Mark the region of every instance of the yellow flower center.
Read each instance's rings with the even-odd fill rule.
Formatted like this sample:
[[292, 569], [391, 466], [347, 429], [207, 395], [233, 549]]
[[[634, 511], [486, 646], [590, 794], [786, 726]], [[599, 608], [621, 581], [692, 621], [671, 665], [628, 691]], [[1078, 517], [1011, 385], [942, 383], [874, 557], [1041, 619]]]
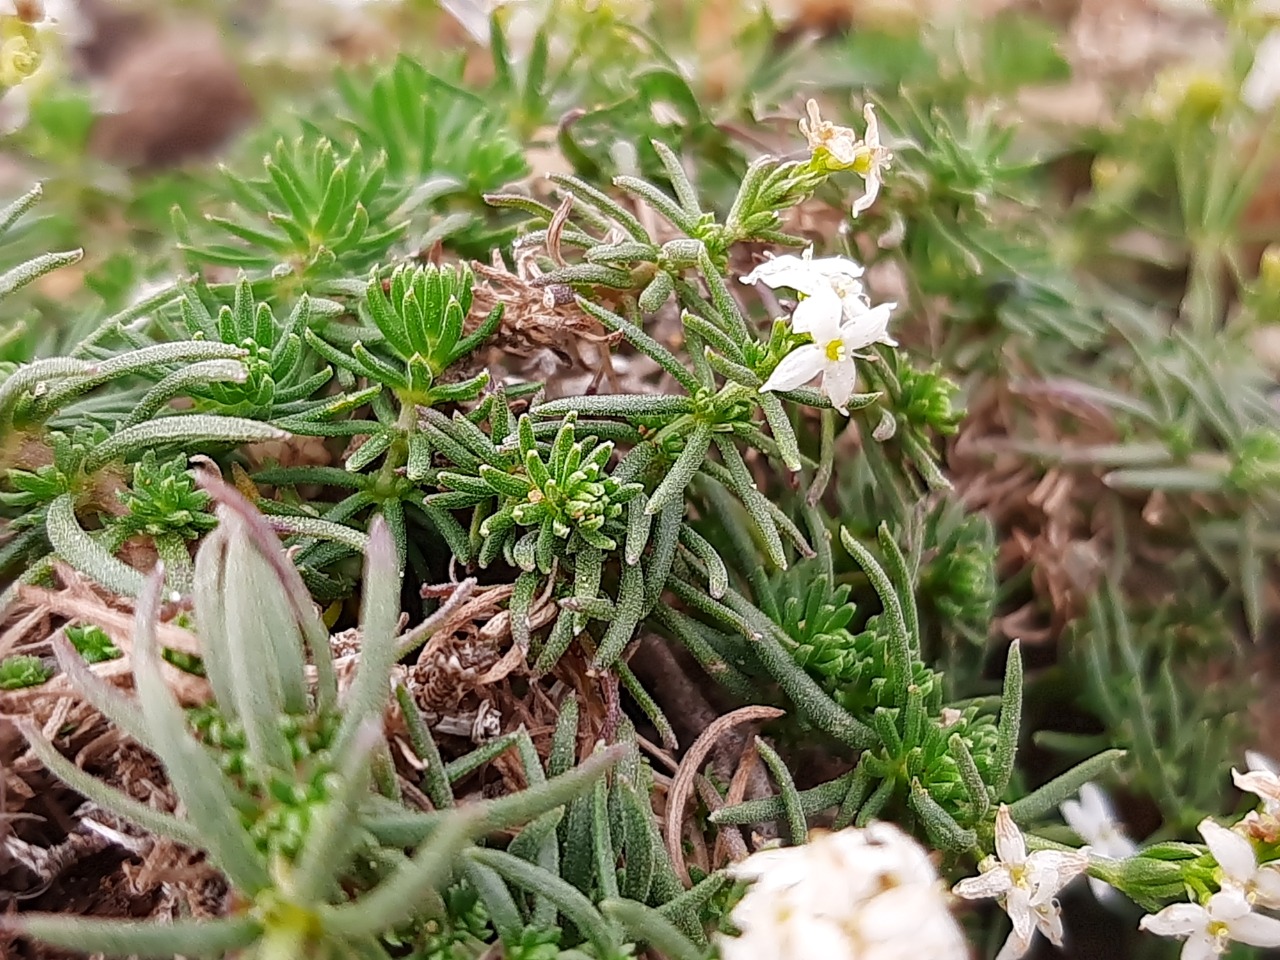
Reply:
[[1230, 937], [1230, 932], [1227, 923], [1220, 921], [1210, 921], [1207, 925], [1206, 930], [1209, 936], [1221, 942], [1227, 941]]
[[825, 356], [831, 363], [839, 362], [845, 359], [845, 346], [842, 339], [837, 338], [828, 342], [825, 347]]

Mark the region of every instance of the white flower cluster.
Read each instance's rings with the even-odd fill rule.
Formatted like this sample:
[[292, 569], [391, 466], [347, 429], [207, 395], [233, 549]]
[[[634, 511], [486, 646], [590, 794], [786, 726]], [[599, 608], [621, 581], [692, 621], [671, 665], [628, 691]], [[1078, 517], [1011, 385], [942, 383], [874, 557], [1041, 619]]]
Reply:
[[[821, 389], [835, 408], [845, 415], [856, 385], [858, 359], [873, 360], [873, 356], [858, 353], [877, 342], [896, 347], [897, 343], [886, 331], [895, 302], [872, 306], [861, 281], [863, 267], [847, 257], [812, 258], [812, 247], [801, 256], [787, 255], [770, 258], [742, 279], [742, 283], [794, 290], [801, 298], [790, 319], [793, 332], [810, 336], [813, 343], [803, 344], [784, 357], [760, 389], [764, 391], [791, 391], [822, 375]], [[879, 128], [872, 104], [865, 107], [866, 133], [862, 139], [850, 128], [838, 126], [822, 119], [815, 100], [807, 103], [807, 119], [800, 120], [800, 129], [808, 141], [814, 166], [825, 171], [852, 170], [864, 178], [866, 190], [851, 208], [854, 218], [872, 205], [878, 195], [884, 173], [888, 168], [893, 155], [880, 143]]]
[[1280, 919], [1255, 912], [1255, 908], [1280, 908], [1280, 862], [1259, 863], [1251, 836], [1270, 839], [1280, 828], [1280, 776], [1270, 763], [1257, 754], [1248, 754], [1248, 773], [1232, 772], [1237, 787], [1260, 796], [1263, 810], [1249, 814], [1230, 830], [1206, 818], [1198, 828], [1219, 868], [1219, 890], [1205, 902], [1176, 903], [1143, 918], [1140, 927], [1155, 934], [1185, 939], [1181, 960], [1211, 960], [1227, 952], [1232, 942], [1261, 947], [1280, 947]]
[[864, 194], [853, 203], [851, 212], [854, 219], [872, 206], [878, 196], [884, 173], [891, 167], [892, 153], [881, 143], [878, 122], [872, 103], [865, 105], [863, 114], [866, 126], [864, 138], [859, 138], [851, 128], [839, 126], [821, 118], [817, 102], [811, 99], [806, 104], [807, 120], [800, 120], [800, 129], [807, 139], [814, 162], [827, 170], [852, 170], [863, 178], [865, 185]]
[[722, 960], [936, 960], [965, 960], [969, 955], [964, 936], [946, 904], [945, 893], [927, 853], [917, 842], [889, 823], [874, 823], [863, 829], [851, 828], [836, 832], [814, 832], [807, 845], [759, 851], [732, 869], [737, 878], [755, 881], [730, 916], [741, 936], [717, 938]]
[[836, 408], [845, 414], [856, 384], [855, 359], [869, 359], [858, 352], [877, 342], [897, 346], [887, 329], [894, 302], [872, 307], [861, 282], [862, 267], [845, 257], [813, 258], [811, 248], [800, 257], [784, 255], [766, 261], [741, 280], [748, 284], [762, 283], [771, 288], [785, 287], [796, 291], [802, 298], [790, 318], [794, 333], [809, 334], [814, 342], [797, 347], [783, 359], [760, 389], [766, 391], [789, 391], [822, 374], [822, 390]]

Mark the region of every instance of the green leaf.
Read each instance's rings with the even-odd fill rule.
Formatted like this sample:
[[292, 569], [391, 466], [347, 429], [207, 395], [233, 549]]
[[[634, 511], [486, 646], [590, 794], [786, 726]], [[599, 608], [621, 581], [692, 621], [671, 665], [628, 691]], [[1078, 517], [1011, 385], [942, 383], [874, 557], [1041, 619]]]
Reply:
[[69, 493], [60, 496], [49, 506], [46, 517], [46, 528], [50, 543], [56, 553], [75, 569], [107, 589], [126, 596], [135, 597], [142, 591], [144, 579], [142, 574], [110, 554], [100, 543], [81, 528], [75, 516], [74, 495]]
[[686, 397], [655, 395], [621, 395], [593, 395], [563, 398], [533, 407], [532, 413], [542, 417], [562, 416], [572, 412], [580, 416], [649, 417], [672, 417], [693, 412], [694, 408], [693, 401]]
[[631, 937], [648, 945], [666, 960], [704, 960], [705, 951], [691, 941], [672, 923], [658, 911], [634, 900], [607, 899], [600, 904], [605, 915], [619, 923]]
[[465, 853], [466, 858], [491, 868], [509, 882], [531, 893], [546, 897], [591, 941], [599, 956], [614, 956], [619, 946], [616, 935], [610, 925], [596, 910], [589, 899], [563, 879], [547, 871], [502, 851], [474, 848]]
[[83, 257], [84, 250], [77, 249], [71, 251], [45, 254], [22, 263], [0, 276], [0, 300], [45, 275], [59, 268], [79, 262]]
[[[772, 822], [787, 814], [783, 797], [776, 796], [743, 802], [714, 811], [708, 816], [711, 822], [718, 825], [741, 825]], [[798, 793], [799, 809], [804, 817], [815, 816], [840, 804], [846, 795], [856, 775], [851, 772], [838, 778]]]
[[83, 467], [86, 472], [92, 472], [116, 460], [124, 460], [146, 449], [172, 443], [179, 443], [189, 448], [196, 445], [215, 443], [238, 445], [273, 440], [286, 440], [290, 434], [271, 425], [248, 419], [201, 414], [166, 417], [122, 429], [94, 448], [86, 459]]
[[1126, 756], [1126, 751], [1117, 749], [1104, 751], [1078, 764], [1021, 799], [1010, 805], [1010, 813], [1016, 822], [1030, 823], [1057, 809], [1062, 802], [1075, 795], [1083, 784], [1098, 778]]
[[24, 913], [19, 916], [0, 919], [0, 935], [11, 934], [25, 935], [49, 945], [77, 952], [117, 956], [155, 957], [170, 960], [177, 955], [198, 956], [219, 956], [248, 947], [258, 939], [262, 931], [258, 921], [248, 916], [196, 920], [178, 919], [149, 923], [126, 920], [104, 920], [55, 914]]
[[621, 584], [616, 605], [616, 613], [605, 634], [592, 664], [592, 669], [602, 671], [607, 670], [623, 652], [631, 640], [642, 617], [645, 606], [645, 580], [640, 565], [624, 565], [621, 574]]
[[779, 788], [791, 844], [797, 846], [807, 842], [808, 830], [803, 804], [791, 774], [784, 761], [770, 745], [760, 737], [756, 737], [755, 742], [756, 749], [770, 771]]
[[976, 833], [972, 830], [961, 827], [934, 799], [918, 780], [913, 780], [908, 801], [911, 808], [920, 818], [931, 840], [943, 851], [954, 854], [964, 853], [977, 845]]
[[186, 717], [174, 698], [161, 671], [156, 631], [162, 578], [158, 571], [152, 574], [138, 603], [132, 654], [136, 687], [150, 733], [147, 745], [163, 760], [169, 780], [186, 809], [187, 817], [200, 837], [201, 845], [240, 891], [252, 897], [270, 886], [270, 876], [252, 841], [242, 825], [229, 785], [206, 749], [187, 732]]
[[367, 720], [382, 716], [389, 694], [389, 679], [397, 654], [395, 634], [400, 612], [400, 593], [401, 573], [390, 531], [380, 516], [371, 524], [363, 585], [365, 593], [361, 612], [362, 642], [359, 668], [344, 703], [342, 723], [335, 738], [333, 753], [338, 764], [353, 744], [357, 733]]
[[107, 785], [62, 756], [52, 742], [45, 738], [38, 726], [27, 717], [12, 720], [37, 758], [56, 776], [78, 793], [107, 810], [148, 831], [198, 849], [203, 847], [202, 839], [195, 828], [188, 823], [134, 799], [122, 791]]
[[1011, 779], [1020, 736], [1023, 686], [1023, 672], [1019, 640], [1013, 640], [1007, 654], [1005, 679], [1002, 693], [998, 732], [998, 747], [992, 774], [992, 784], [997, 799], [1002, 796]]
[[683, 501], [685, 489], [703, 464], [713, 438], [713, 431], [710, 425], [700, 423], [686, 440], [684, 448], [660, 484], [654, 491], [645, 510], [651, 515], [659, 514], [670, 502]]

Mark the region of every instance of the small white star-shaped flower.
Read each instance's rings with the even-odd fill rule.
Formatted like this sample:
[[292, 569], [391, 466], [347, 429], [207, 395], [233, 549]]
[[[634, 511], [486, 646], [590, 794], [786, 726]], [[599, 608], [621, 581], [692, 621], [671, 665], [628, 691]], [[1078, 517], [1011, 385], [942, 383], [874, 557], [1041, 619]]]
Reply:
[[1089, 861], [1087, 848], [1076, 851], [1041, 850], [1028, 854], [1022, 833], [1013, 821], [1007, 806], [1002, 804], [997, 813], [995, 828], [996, 856], [987, 858], [980, 866], [981, 875], [960, 881], [953, 889], [953, 894], [966, 899], [997, 898], [1012, 921], [1013, 929], [995, 960], [1015, 960], [1027, 952], [1037, 929], [1056, 946], [1062, 946], [1063, 932], [1061, 911], [1055, 895], [1073, 879], [1087, 869]]
[[894, 155], [880, 143], [878, 121], [872, 104], [865, 104], [864, 115], [867, 124], [864, 139], [859, 148], [858, 156], [852, 168], [863, 177], [865, 184], [864, 194], [852, 204], [852, 216], [856, 218], [873, 204], [877, 198], [883, 181], [883, 174], [889, 170]]
[[1247, 838], [1207, 818], [1197, 827], [1223, 872], [1222, 885], [1223, 889], [1239, 889], [1249, 902], [1272, 908], [1280, 906], [1280, 864], [1272, 863], [1259, 865], [1253, 845]]
[[[1080, 788], [1078, 800], [1067, 800], [1060, 807], [1065, 822], [1090, 846], [1090, 853], [1108, 859], [1124, 859], [1133, 855], [1137, 850], [1137, 845], [1124, 834], [1108, 798], [1103, 790], [1093, 783], [1086, 783]], [[1115, 889], [1101, 880], [1089, 878], [1090, 886], [1098, 900], [1111, 899], [1117, 895]]]
[[1226, 952], [1232, 941], [1260, 947], [1280, 947], [1280, 920], [1254, 913], [1251, 905], [1242, 891], [1236, 888], [1229, 888], [1211, 896], [1206, 905], [1195, 903], [1176, 903], [1141, 918], [1140, 929], [1163, 936], [1185, 939], [1180, 960], [1212, 960]]
[[750, 284], [760, 282], [772, 288], [787, 287], [800, 293], [800, 300], [790, 318], [793, 331], [811, 336], [814, 342], [796, 348], [782, 360], [760, 390], [783, 391], [794, 389], [822, 374], [822, 389], [834, 406], [844, 414], [856, 383], [855, 361], [862, 350], [875, 343], [897, 346], [897, 342], [887, 333], [894, 302], [872, 307], [860, 280], [863, 267], [844, 257], [814, 258], [810, 249], [802, 256], [786, 255], [769, 259], [741, 280]]

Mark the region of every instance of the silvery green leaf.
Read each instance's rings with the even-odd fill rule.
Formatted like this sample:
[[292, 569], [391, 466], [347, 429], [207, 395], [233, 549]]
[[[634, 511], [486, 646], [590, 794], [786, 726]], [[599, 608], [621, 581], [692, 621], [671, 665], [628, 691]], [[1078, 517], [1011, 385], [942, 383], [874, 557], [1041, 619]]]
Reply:
[[257, 766], [283, 771], [293, 768], [288, 742], [278, 723], [283, 712], [301, 713], [307, 706], [300, 632], [284, 600], [272, 569], [251, 542], [240, 518], [224, 508], [219, 510], [220, 528], [226, 528], [226, 549], [223, 574], [225, 634], [218, 638], [210, 637], [206, 642], [224, 644], [231, 675], [237, 712], [244, 727], [249, 753]]
[[260, 924], [251, 915], [198, 920], [180, 919], [157, 923], [117, 920], [104, 920], [55, 914], [28, 914], [0, 921], [0, 934], [17, 933], [50, 945], [73, 951], [111, 956], [133, 956], [169, 960], [176, 956], [221, 956], [249, 946], [260, 936]]
[[343, 705], [343, 719], [332, 751], [340, 766], [359, 729], [371, 718], [381, 717], [390, 693], [389, 680], [399, 647], [394, 636], [400, 612], [399, 602], [401, 575], [391, 534], [385, 522], [378, 516], [371, 525], [363, 585], [364, 589], [361, 618], [362, 643], [359, 667]]
[[186, 364], [209, 360], [234, 360], [243, 358], [247, 352], [240, 347], [215, 341], [189, 340], [170, 343], [156, 344], [116, 355], [100, 362], [95, 373], [52, 389], [41, 401], [41, 409], [47, 411], [56, 410], [71, 400], [90, 389], [113, 380], [156, 368], [164, 369], [169, 364]]
[[146, 742], [146, 731], [145, 720], [138, 706], [122, 694], [119, 690], [96, 675], [67, 638], [64, 631], [59, 630], [51, 640], [51, 646], [60, 667], [79, 693], [104, 716], [130, 736], [142, 743]]
[[676, 926], [656, 909], [634, 900], [608, 899], [599, 904], [605, 916], [618, 922], [631, 937], [650, 946], [657, 954], [669, 960], [703, 960], [707, 952], [703, 948], [695, 944]]
[[293, 895], [303, 904], [327, 897], [340, 888], [341, 876], [352, 854], [363, 838], [358, 819], [361, 803], [368, 793], [373, 759], [380, 744], [384, 743], [381, 718], [368, 721], [358, 732], [338, 774], [338, 787], [328, 792], [324, 806], [315, 812], [293, 872]]
[[137, 607], [133, 652], [135, 682], [150, 734], [149, 745], [164, 763], [169, 781], [186, 809], [187, 817], [200, 839], [200, 844], [237, 889], [250, 897], [271, 886], [270, 874], [242, 824], [230, 788], [210, 753], [187, 731], [186, 718], [171, 693], [161, 671], [156, 631], [159, 595], [163, 583], [161, 570], [152, 573]]
[[46, 518], [46, 531], [55, 553], [77, 570], [102, 586], [126, 596], [137, 596], [143, 588], [143, 575], [111, 554], [95, 539], [81, 528], [75, 516], [74, 508], [75, 496], [69, 493], [60, 496], [49, 506]]
[[193, 388], [221, 382], [243, 383], [247, 378], [247, 367], [239, 360], [210, 360], [195, 363], [181, 368], [165, 377], [148, 391], [121, 425], [126, 428], [152, 419], [168, 401], [189, 391]]
[[3, 298], [43, 276], [61, 267], [77, 263], [82, 259], [84, 251], [79, 249], [56, 253], [48, 253], [29, 260], [17, 266], [0, 276], [0, 298]]
[[94, 375], [101, 369], [98, 364], [67, 357], [54, 357], [22, 364], [0, 383], [0, 416], [4, 415], [23, 392], [34, 389], [40, 384], [73, 377], [86, 378]]
[[146, 830], [196, 848], [203, 847], [203, 841], [196, 828], [189, 823], [134, 799], [123, 791], [109, 786], [65, 758], [29, 718], [19, 718], [14, 721], [33, 753], [51, 772], [84, 797]]
[[611, 926], [596, 910], [590, 900], [569, 883], [552, 873], [502, 851], [474, 848], [464, 854], [468, 859], [490, 868], [509, 882], [529, 892], [545, 897], [592, 942], [600, 956], [613, 956], [618, 947], [617, 936]]
[[180, 443], [188, 447], [212, 443], [242, 444], [286, 439], [290, 434], [271, 425], [239, 417], [227, 417], [205, 414], [191, 414], [164, 417], [120, 430], [93, 449], [84, 464], [85, 472], [92, 472], [116, 460], [123, 460], [148, 449], [171, 443]]

